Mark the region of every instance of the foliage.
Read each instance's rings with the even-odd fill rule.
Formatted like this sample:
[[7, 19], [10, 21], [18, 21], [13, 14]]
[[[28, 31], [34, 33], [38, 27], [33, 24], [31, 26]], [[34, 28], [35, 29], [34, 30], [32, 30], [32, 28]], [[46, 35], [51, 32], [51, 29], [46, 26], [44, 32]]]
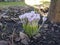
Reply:
[[26, 34], [30, 37], [38, 33], [38, 25], [34, 24], [36, 25], [32, 25], [28, 24], [27, 25], [23, 25], [23, 27], [25, 31]]

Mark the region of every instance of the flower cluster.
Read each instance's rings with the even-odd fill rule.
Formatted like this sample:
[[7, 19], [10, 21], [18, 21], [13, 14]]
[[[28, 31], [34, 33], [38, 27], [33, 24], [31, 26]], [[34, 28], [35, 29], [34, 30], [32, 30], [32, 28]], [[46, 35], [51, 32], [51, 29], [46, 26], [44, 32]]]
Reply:
[[38, 22], [40, 19], [40, 14], [38, 14], [33, 11], [32, 11], [28, 13], [26, 13], [24, 14], [19, 16], [19, 19], [20, 17], [21, 21], [26, 22], [26, 18], [28, 22], [34, 22], [32, 21]]
[[23, 28], [25, 33], [29, 36], [31, 37], [32, 36], [36, 34], [37, 34], [38, 30], [38, 22], [40, 19], [40, 15], [34, 12], [35, 11], [30, 11], [32, 12], [26, 13], [24, 14], [19, 16], [20, 19], [23, 24]]

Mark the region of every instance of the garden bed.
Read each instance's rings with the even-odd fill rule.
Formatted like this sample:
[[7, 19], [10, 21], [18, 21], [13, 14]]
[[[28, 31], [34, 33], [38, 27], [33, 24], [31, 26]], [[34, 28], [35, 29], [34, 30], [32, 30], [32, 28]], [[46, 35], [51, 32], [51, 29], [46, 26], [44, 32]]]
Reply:
[[[20, 34], [18, 33], [23, 32], [22, 22], [21, 24], [20, 21], [18, 17], [18, 16], [27, 12], [29, 12], [33, 10], [34, 9], [30, 7], [26, 8], [22, 7], [24, 8], [16, 7], [18, 8], [14, 7], [16, 8], [12, 7], [13, 8], [10, 7], [7, 9], [0, 10], [0, 44], [3, 45], [13, 45], [11, 44], [16, 45], [26, 45], [27, 41], [26, 44], [23, 40], [23, 43], [21, 42], [22, 40], [21, 41], [19, 36]], [[28, 45], [60, 45], [60, 23], [54, 24], [56, 23], [51, 22], [48, 20], [47, 20], [44, 25], [39, 31], [39, 32], [36, 36], [29, 38], [30, 40], [30, 42], [28, 42]], [[38, 23], [41, 24], [42, 20]], [[15, 30], [14, 35], [13, 33], [14, 29]], [[12, 41], [12, 37], [13, 35], [13, 40]], [[21, 11], [21, 9], [22, 9], [22, 10]], [[27, 11], [27, 9], [28, 9], [28, 10]], [[12, 44], [12, 42], [13, 42], [13, 43]]]

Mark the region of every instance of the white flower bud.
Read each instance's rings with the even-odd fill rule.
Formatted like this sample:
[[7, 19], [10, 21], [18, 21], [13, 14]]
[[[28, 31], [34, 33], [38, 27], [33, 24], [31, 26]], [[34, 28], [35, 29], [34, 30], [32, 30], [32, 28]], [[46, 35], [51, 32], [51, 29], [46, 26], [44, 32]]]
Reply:
[[47, 19], [48, 18], [44, 16], [42, 19], [43, 19], [43, 21], [44, 23]]

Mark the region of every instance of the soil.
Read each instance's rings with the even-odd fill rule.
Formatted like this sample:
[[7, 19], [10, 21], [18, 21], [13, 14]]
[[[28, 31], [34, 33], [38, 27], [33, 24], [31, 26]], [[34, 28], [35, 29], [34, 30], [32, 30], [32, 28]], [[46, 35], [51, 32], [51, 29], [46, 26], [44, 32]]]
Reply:
[[[0, 17], [1, 15], [0, 22], [0, 45], [25, 45], [23, 44], [22, 44], [20, 39], [19, 38], [19, 32], [23, 32], [23, 31], [22, 22], [21, 24], [19, 19], [18, 16], [19, 15], [20, 15], [22, 14], [18, 13], [13, 12], [16, 10], [19, 10], [21, 8], [17, 9], [13, 9], [14, 11], [12, 12], [10, 12], [12, 8], [9, 8], [8, 11], [4, 9], [5, 10], [0, 10], [0, 15], [1, 13]], [[35, 36], [31, 38], [30, 39], [29, 45], [60, 45], [60, 23], [53, 23], [48, 20], [47, 20], [44, 25], [39, 31], [39, 35], [37, 36]], [[42, 23], [42, 19], [39, 23], [40, 25]], [[18, 40], [17, 41], [14, 39], [18, 38]], [[13, 33], [14, 30], [14, 35]], [[13, 41], [12, 39], [13, 36]], [[2, 15], [3, 13], [3, 17]], [[31, 7], [31, 9], [32, 9], [32, 8]], [[29, 11], [30, 11], [30, 10], [29, 9]], [[20, 11], [18, 11], [18, 12], [19, 12]], [[16, 15], [15, 16], [15, 14], [16, 14]], [[5, 17], [4, 18], [4, 16], [5, 16]], [[5, 44], [5, 42], [6, 42], [6, 43]], [[13, 42], [13, 43], [12, 44], [12, 42]], [[18, 15], [17, 15], [17, 14], [18, 14]]]

